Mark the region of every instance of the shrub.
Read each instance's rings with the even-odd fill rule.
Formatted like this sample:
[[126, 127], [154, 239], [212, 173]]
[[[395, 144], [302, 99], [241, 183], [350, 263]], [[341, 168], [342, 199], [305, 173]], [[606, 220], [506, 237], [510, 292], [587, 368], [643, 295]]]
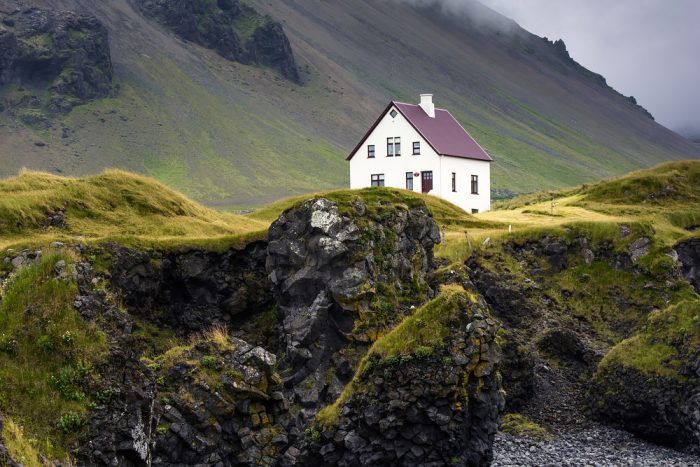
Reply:
[[217, 370], [219, 367], [219, 359], [215, 356], [208, 355], [201, 358], [201, 363], [203, 367], [208, 368], [212, 370]]
[[77, 431], [84, 426], [85, 422], [84, 418], [78, 414], [74, 412], [69, 412], [61, 416], [57, 424], [58, 429], [64, 433], [72, 433]]
[[414, 353], [417, 358], [426, 358], [432, 355], [433, 353], [433, 348], [428, 346], [419, 346], [415, 349]]

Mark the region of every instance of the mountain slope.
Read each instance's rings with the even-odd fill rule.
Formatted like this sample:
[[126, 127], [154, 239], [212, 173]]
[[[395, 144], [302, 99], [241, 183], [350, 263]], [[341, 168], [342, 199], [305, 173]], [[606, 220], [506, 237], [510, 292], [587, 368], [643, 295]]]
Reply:
[[604, 79], [571, 61], [562, 42], [550, 43], [527, 32], [509, 20], [474, 2], [466, 12], [444, 14], [439, 7], [418, 8], [391, 1], [348, 0], [332, 2], [316, 0], [250, 1], [251, 6], [281, 22], [291, 42], [304, 86], [289, 82], [274, 71], [227, 61], [215, 52], [181, 40], [160, 25], [143, 17], [128, 0], [95, 3], [84, 0], [47, 0], [42, 5], [94, 13], [108, 28], [119, 95], [79, 107], [49, 130], [31, 129], [0, 113], [0, 176], [12, 175], [21, 166], [82, 175], [111, 165], [149, 174], [210, 205], [241, 208], [259, 205], [282, 196], [343, 186], [348, 182], [345, 156], [389, 98], [414, 102], [419, 92], [435, 92], [437, 105], [448, 108], [494, 157], [493, 188], [521, 192], [571, 185], [655, 164], [662, 160], [699, 157], [700, 147], [655, 123], [644, 110], [605, 85]]

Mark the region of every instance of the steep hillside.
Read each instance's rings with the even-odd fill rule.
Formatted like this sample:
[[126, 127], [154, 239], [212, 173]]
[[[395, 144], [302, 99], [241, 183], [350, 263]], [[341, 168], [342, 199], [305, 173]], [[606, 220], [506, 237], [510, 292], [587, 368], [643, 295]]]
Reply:
[[[569, 57], [562, 42], [552, 43], [528, 33], [509, 20], [474, 2], [466, 13], [443, 15], [439, 7], [415, 8], [401, 2], [357, 0], [330, 2], [317, 0], [268, 2], [256, 0], [246, 3], [281, 23], [291, 44], [303, 86], [284, 78], [276, 69], [228, 61], [218, 51], [183, 41], [170, 28], [144, 16], [131, 1], [46, 0], [38, 3], [45, 7], [64, 8], [95, 14], [109, 31], [117, 95], [75, 108], [69, 115], [56, 117], [49, 128], [26, 125], [6, 112], [0, 114], [0, 175], [9, 176], [22, 167], [81, 175], [114, 166], [148, 174], [207, 204], [236, 208], [256, 206], [281, 197], [343, 186], [347, 184], [347, 166], [343, 157], [390, 98], [414, 101], [419, 92], [433, 91], [438, 105], [449, 109], [495, 158], [493, 183], [495, 189], [522, 192], [568, 186], [658, 163], [662, 160], [699, 157], [699, 146], [656, 124], [644, 109], [608, 87], [603, 78], [581, 67]], [[5, 9], [16, 0], [1, 0], [0, 6]]]

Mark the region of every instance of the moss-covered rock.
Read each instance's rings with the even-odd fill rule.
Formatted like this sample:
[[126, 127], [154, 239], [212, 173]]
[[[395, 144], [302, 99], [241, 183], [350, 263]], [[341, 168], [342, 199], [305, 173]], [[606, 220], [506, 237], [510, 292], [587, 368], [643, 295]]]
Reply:
[[651, 314], [646, 325], [632, 336], [613, 347], [598, 366], [590, 393], [592, 408], [597, 416], [612, 423], [618, 424], [639, 435], [657, 442], [700, 453], [700, 300], [696, 299], [677, 304]]
[[302, 457], [307, 465], [404, 465], [431, 464], [485, 465], [491, 458], [491, 447], [497, 427], [498, 415], [503, 406], [498, 369], [500, 360], [499, 346], [496, 342], [498, 326], [476, 295], [451, 285], [435, 299], [419, 309], [393, 330], [375, 343], [361, 363], [355, 377], [336, 402], [319, 413], [316, 426], [307, 431]]

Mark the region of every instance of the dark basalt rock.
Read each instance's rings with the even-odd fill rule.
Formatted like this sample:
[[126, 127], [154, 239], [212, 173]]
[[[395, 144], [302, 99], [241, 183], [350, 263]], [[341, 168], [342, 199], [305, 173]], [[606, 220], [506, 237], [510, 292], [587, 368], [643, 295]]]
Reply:
[[194, 250], [183, 252], [149, 252], [133, 249], [128, 249], [115, 245], [110, 248], [113, 261], [111, 278], [113, 286], [122, 296], [127, 307], [139, 314], [184, 333], [208, 328], [215, 324], [226, 324], [232, 329], [236, 328], [238, 323], [272, 307], [272, 296], [265, 269], [265, 261], [267, 253], [265, 242], [252, 242], [241, 250], [231, 249], [223, 253]]
[[370, 344], [370, 339], [358, 328], [359, 314], [364, 314], [365, 330], [371, 334], [411, 311], [407, 304], [404, 309], [384, 301], [391, 294], [380, 291], [389, 288], [406, 300], [421, 303], [428, 298], [429, 291], [425, 279], [427, 273], [432, 267], [432, 248], [440, 239], [438, 227], [425, 206], [408, 209], [388, 205], [380, 223], [371, 217], [365, 206], [358, 202], [351, 217], [341, 215], [336, 204], [326, 199], [309, 200], [296, 208], [283, 213], [270, 227], [268, 235], [269, 245], [266, 266], [272, 284], [281, 322], [281, 366], [291, 401], [301, 406], [301, 419], [311, 417], [321, 406], [333, 402], [349, 379], [352, 371], [342, 371], [350, 364], [339, 351], [350, 342]]
[[193, 1], [171, 0], [138, 0], [137, 4], [142, 12], [170, 29], [181, 38], [214, 50], [223, 57], [229, 60], [247, 64], [255, 63], [279, 70], [284, 77], [296, 83], [301, 81], [289, 40], [284, 33], [281, 25], [267, 16], [263, 16], [245, 2], [238, 0], [220, 0], [216, 1], [198, 0]]
[[[30, 124], [44, 124], [46, 117], [37, 110], [64, 113], [69, 112], [73, 107], [91, 100], [111, 95], [115, 89], [112, 84], [113, 72], [106, 28], [94, 17], [67, 11], [52, 10], [32, 7], [6, 13], [0, 12], [2, 23], [0, 27], [0, 87], [13, 83], [19, 86], [19, 91], [11, 93], [6, 100], [10, 109], [25, 109], [17, 115]], [[49, 94], [47, 98], [38, 97], [45, 93]], [[36, 109], [32, 113], [26, 109]]]
[[498, 326], [483, 305], [470, 302], [463, 296], [459, 317], [448, 325], [455, 331], [430, 356], [418, 355], [382, 359], [376, 354], [371, 355], [367, 366], [356, 383], [355, 392], [342, 407], [337, 427], [319, 427], [320, 436], [306, 435], [299, 464], [312, 466], [329, 465], [462, 465], [475, 466], [488, 465], [492, 459], [491, 447], [498, 426], [497, 421], [504, 402], [500, 387], [499, 363], [500, 358], [498, 345], [495, 341]]
[[700, 454], [700, 352], [696, 351], [694, 360], [696, 367], [687, 370], [693, 373], [684, 375], [684, 381], [658, 376], [650, 376], [635, 369], [617, 365], [611, 365], [599, 371], [595, 379], [595, 385], [590, 396], [593, 413], [599, 418], [613, 425], [620, 426], [637, 435], [653, 442]]
[[680, 243], [674, 248], [678, 256], [678, 259], [682, 265], [682, 274], [685, 279], [689, 281], [696, 291], [696, 292], [700, 293], [700, 238], [694, 238]]

